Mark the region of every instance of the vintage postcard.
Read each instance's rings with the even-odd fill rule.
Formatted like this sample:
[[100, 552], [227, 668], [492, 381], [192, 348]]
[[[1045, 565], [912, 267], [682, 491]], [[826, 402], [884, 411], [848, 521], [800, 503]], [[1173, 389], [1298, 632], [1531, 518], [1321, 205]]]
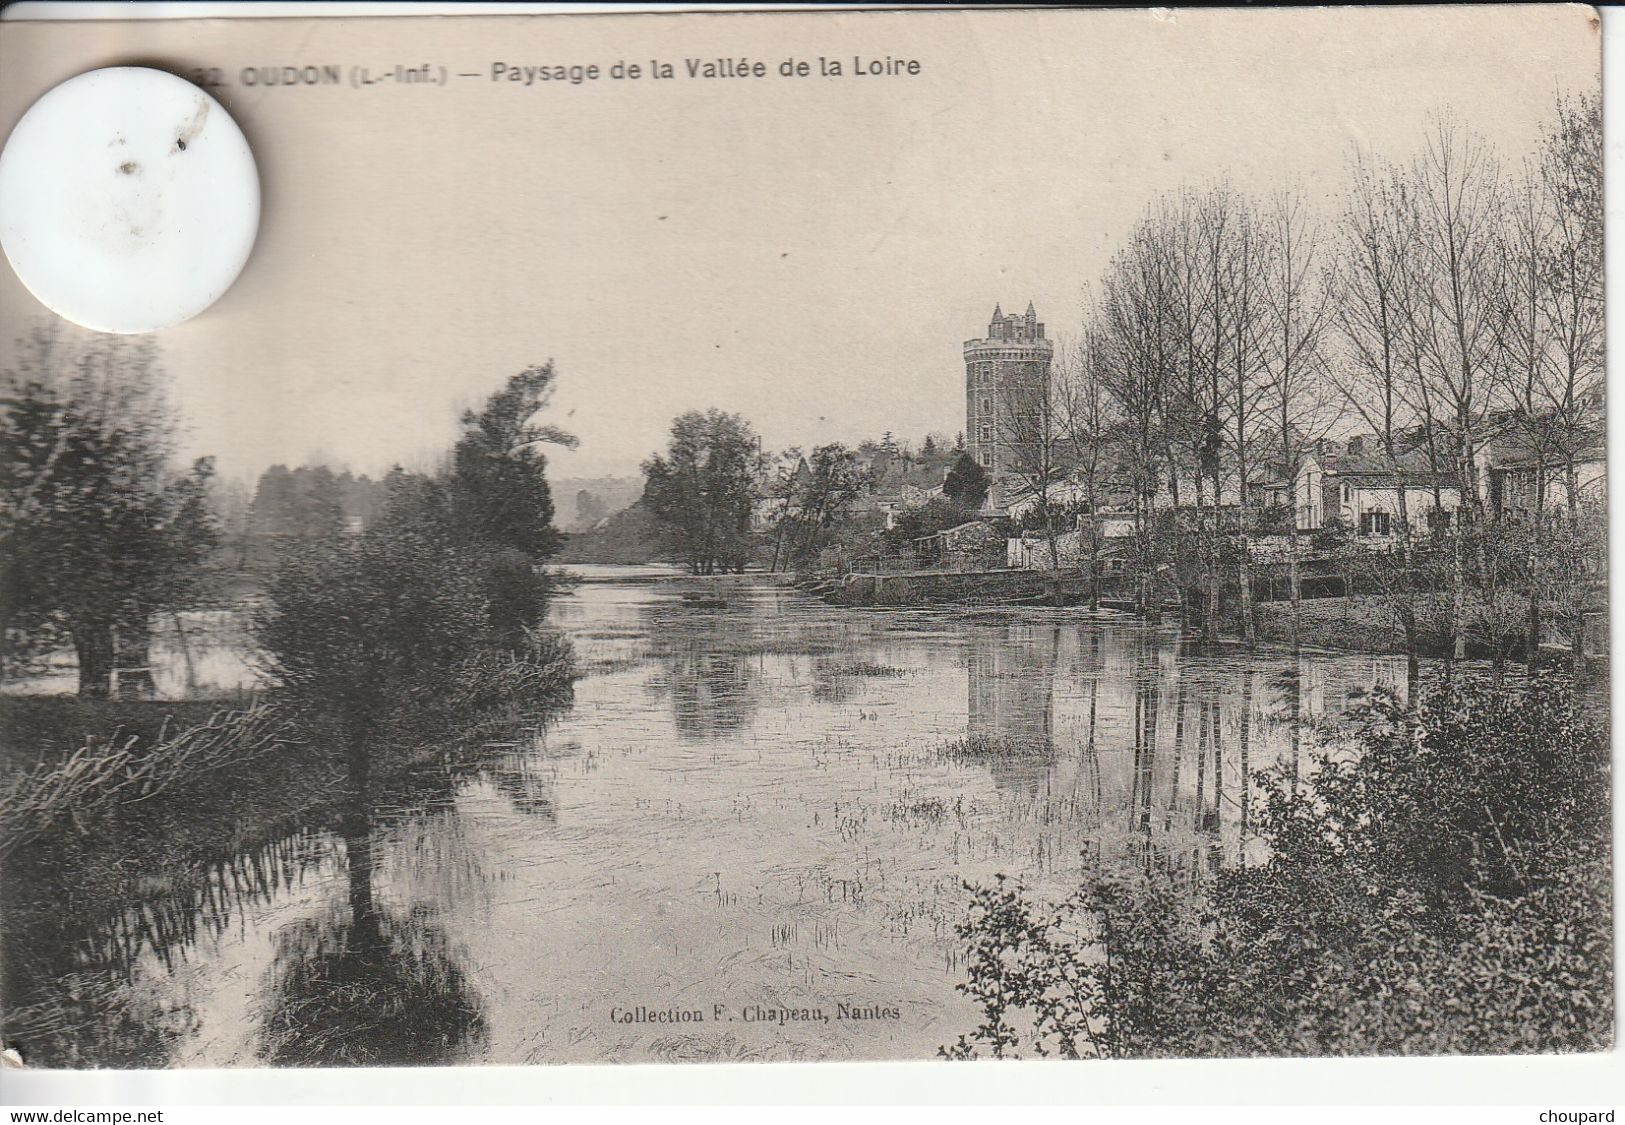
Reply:
[[187, 78], [219, 101], [253, 147], [264, 211], [247, 269], [212, 309], [170, 330], [122, 336], [75, 329], [1, 269], [0, 1040], [29, 1069], [1558, 1053], [1611, 1050], [1614, 1037], [1599, 29], [1589, 7], [1452, 7], [1270, 10], [988, 10], [31, 22], [0, 26], [0, 136], [53, 86], [98, 66], [144, 65]]

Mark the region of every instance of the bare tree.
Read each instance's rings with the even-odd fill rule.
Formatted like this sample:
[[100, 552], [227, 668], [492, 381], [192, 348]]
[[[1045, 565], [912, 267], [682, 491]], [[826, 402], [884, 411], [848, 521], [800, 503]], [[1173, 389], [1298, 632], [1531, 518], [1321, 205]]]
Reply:
[[1266, 283], [1270, 261], [1276, 250], [1266, 225], [1251, 204], [1243, 200], [1236, 205], [1235, 220], [1218, 273], [1215, 302], [1215, 319], [1227, 318], [1229, 325], [1219, 365], [1223, 372], [1224, 397], [1229, 401], [1230, 425], [1228, 434], [1237, 499], [1237, 544], [1240, 624], [1243, 642], [1251, 645], [1256, 640], [1251, 569], [1251, 501], [1249, 475], [1253, 467], [1254, 441], [1263, 417], [1266, 313]]
[[[1419, 376], [1415, 390], [1431, 432], [1438, 432], [1461, 491], [1460, 517], [1451, 533], [1453, 657], [1465, 656], [1466, 551], [1470, 524], [1482, 527], [1487, 515], [1478, 473], [1484, 427], [1498, 399], [1495, 379], [1505, 310], [1499, 289], [1504, 282], [1500, 240], [1506, 209], [1499, 167], [1487, 144], [1445, 116], [1435, 117], [1422, 153], [1414, 160], [1405, 179], [1408, 206], [1408, 292], [1412, 299], [1407, 322]], [[1477, 562], [1481, 583], [1489, 580], [1494, 570], [1485, 539], [1480, 538]]]
[[[1574, 102], [1561, 101], [1536, 161], [1527, 164], [1509, 191], [1508, 219], [1501, 240], [1501, 365], [1496, 372], [1531, 475], [1529, 511], [1518, 516], [1542, 524], [1552, 468], [1561, 472], [1567, 520], [1580, 518], [1579, 459], [1599, 440], [1603, 392], [1603, 330], [1601, 232], [1601, 100], [1594, 96]], [[1533, 672], [1538, 653], [1544, 583], [1536, 580], [1542, 534], [1528, 534], [1527, 665]], [[1578, 671], [1583, 659], [1582, 629], [1574, 630], [1572, 658]]]
[[1413, 395], [1406, 394], [1408, 342], [1406, 326], [1409, 304], [1404, 288], [1409, 278], [1403, 260], [1407, 249], [1405, 203], [1398, 172], [1362, 154], [1353, 162], [1349, 187], [1337, 223], [1337, 246], [1330, 278], [1337, 356], [1327, 373], [1336, 392], [1374, 438], [1394, 476], [1398, 520], [1396, 606], [1405, 638], [1408, 688], [1414, 689], [1419, 673], [1419, 650], [1409, 494], [1404, 453], [1408, 452], [1405, 435], [1418, 424]]
[[1062, 378], [1057, 392], [1061, 408], [1060, 423], [1068, 459], [1073, 466], [1074, 478], [1082, 485], [1084, 503], [1089, 512], [1086, 545], [1091, 608], [1098, 609], [1101, 578], [1100, 554], [1102, 526], [1099, 513], [1108, 464], [1107, 458], [1112, 434], [1112, 418], [1106, 386], [1108, 338], [1098, 310], [1091, 307], [1086, 297], [1084, 322], [1081, 339], [1061, 367]]
[[[1196, 538], [1205, 591], [1201, 617], [1206, 638], [1215, 638], [1219, 615], [1220, 561], [1218, 513], [1222, 492], [1224, 400], [1218, 381], [1216, 359], [1222, 350], [1225, 325], [1214, 317], [1217, 271], [1212, 267], [1223, 238], [1209, 239], [1209, 231], [1221, 235], [1228, 216], [1223, 190], [1214, 190], [1205, 198], [1190, 191], [1181, 192], [1176, 206], [1166, 212], [1176, 223], [1171, 239], [1174, 279], [1173, 349], [1176, 361], [1163, 400], [1164, 424], [1188, 453], [1192, 476]], [[1204, 485], [1211, 486], [1205, 499]]]
[[1330, 303], [1322, 269], [1323, 227], [1296, 192], [1279, 194], [1267, 215], [1271, 248], [1264, 284], [1266, 343], [1262, 393], [1269, 426], [1274, 429], [1280, 470], [1291, 497], [1288, 573], [1290, 596], [1291, 642], [1295, 651], [1300, 643], [1300, 591], [1297, 481], [1308, 454], [1327, 434], [1338, 415], [1326, 378], [1323, 349], [1330, 320]]
[[1120, 463], [1135, 498], [1136, 605], [1148, 617], [1159, 617], [1160, 607], [1154, 581], [1159, 558], [1156, 541], [1156, 496], [1166, 468], [1167, 446], [1164, 434], [1170, 312], [1166, 255], [1153, 219], [1148, 217], [1137, 226], [1127, 245], [1114, 256], [1102, 285], [1101, 324], [1104, 330], [1097, 338], [1096, 366], [1111, 407], [1122, 417]]

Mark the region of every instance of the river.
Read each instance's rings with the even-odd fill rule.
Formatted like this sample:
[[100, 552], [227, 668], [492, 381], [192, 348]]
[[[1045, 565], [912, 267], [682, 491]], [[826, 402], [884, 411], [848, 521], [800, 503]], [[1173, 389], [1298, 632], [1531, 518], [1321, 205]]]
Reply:
[[[1304, 760], [1350, 702], [1405, 678], [1400, 657], [1193, 648], [1177, 629], [1074, 608], [858, 610], [836, 608], [758, 576], [710, 583], [727, 605], [692, 604], [682, 594], [703, 587], [655, 568], [578, 567], [585, 581], [554, 603], [552, 620], [572, 638], [583, 671], [573, 706], [521, 743], [491, 747], [484, 763], [431, 801], [378, 811], [342, 831], [313, 830], [244, 851], [187, 892], [89, 911], [70, 939], [80, 971], [60, 974], [61, 989], [115, 988], [126, 1033], [145, 1036], [170, 1066], [342, 1061], [346, 1039], [408, 1027], [393, 1061], [505, 1063], [926, 1058], [977, 1024], [978, 1011], [954, 988], [965, 976], [955, 927], [968, 901], [964, 885], [1002, 873], [1058, 895], [1101, 866], [1169, 862], [1193, 874], [1254, 855], [1242, 827], [1250, 815], [1243, 771]], [[28, 955], [29, 933], [11, 933], [6, 956]], [[88, 1038], [75, 1065], [106, 1064]]]

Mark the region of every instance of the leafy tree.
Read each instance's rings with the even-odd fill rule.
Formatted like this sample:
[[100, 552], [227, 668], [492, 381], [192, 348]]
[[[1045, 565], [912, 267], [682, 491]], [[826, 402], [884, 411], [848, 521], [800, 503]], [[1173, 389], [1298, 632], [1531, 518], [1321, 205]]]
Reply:
[[761, 460], [757, 435], [744, 418], [712, 408], [704, 412], [688, 411], [673, 420], [667, 452], [650, 457], [642, 466], [645, 479], [644, 501], [654, 515], [671, 550], [697, 575], [743, 570], [749, 551], [750, 518], [755, 498], [755, 481]]
[[327, 731], [346, 752], [351, 779], [358, 791], [365, 789], [373, 750], [420, 725], [426, 709], [445, 697], [445, 685], [456, 665], [474, 655], [489, 637], [487, 605], [478, 578], [452, 546], [416, 533], [393, 528], [352, 538], [327, 540], [284, 554], [253, 625], [269, 673], [312, 728]]
[[986, 470], [968, 453], [960, 452], [943, 481], [943, 496], [952, 501], [965, 511], [979, 510], [985, 502], [989, 491], [990, 481]]
[[152, 341], [106, 335], [82, 342], [66, 340], [55, 326], [36, 330], [23, 344], [19, 368], [5, 372], [0, 388], [0, 492], [7, 498], [0, 538], [4, 552], [0, 607], [6, 661], [11, 664], [68, 636], [79, 658], [79, 693], [88, 698], [110, 694], [116, 636], [120, 630], [140, 641], [152, 612], [185, 604], [200, 590], [203, 564], [216, 544], [217, 530], [206, 501], [213, 463], [200, 459], [184, 474], [171, 469], [171, 427], [158, 389], [162, 382]]
[[393, 468], [383, 483], [388, 496], [373, 526], [359, 535], [309, 539], [283, 552], [253, 627], [280, 693], [313, 730], [344, 751], [353, 795], [365, 795], [372, 763], [382, 751], [412, 747], [445, 735], [491, 707], [522, 705], [538, 690], [561, 686], [568, 663], [538, 628], [545, 610], [548, 582], [537, 563], [555, 543], [550, 493], [537, 443], [574, 441], [559, 431], [533, 422], [551, 392], [553, 370], [543, 366], [518, 374], [477, 413], [467, 413], [449, 470], [432, 476]]
[[475, 541], [511, 548], [540, 561], [556, 553], [562, 539], [553, 524], [554, 505], [546, 473], [546, 460], [539, 447], [547, 443], [573, 448], [578, 440], [557, 427], [536, 422], [537, 415], [547, 407], [555, 390], [556, 374], [551, 363], [530, 367], [509, 379], [504, 389], [490, 396], [481, 412], [467, 411], [462, 418], [463, 432], [454, 449], [447, 488], [459, 535]]
[[371, 531], [385, 535], [414, 537], [429, 540], [460, 557], [463, 570], [477, 581], [486, 609], [487, 626], [498, 640], [510, 646], [522, 645], [530, 632], [541, 626], [553, 584], [533, 557], [513, 546], [463, 537], [462, 530], [474, 522], [456, 509], [458, 495], [444, 478], [404, 472], [397, 466], [386, 478], [387, 499]]
[[317, 539], [342, 533], [346, 527], [347, 501], [343, 480], [325, 465], [291, 468], [277, 463], [262, 473], [256, 489], [250, 516], [250, 526], [255, 535], [272, 539]]
[[307, 515], [308, 525], [303, 531], [309, 538], [342, 533], [345, 527], [344, 499], [337, 476], [326, 465], [317, 465], [310, 470]]
[[803, 563], [822, 547], [829, 531], [837, 525], [866, 486], [866, 479], [852, 451], [842, 444], [831, 443], [816, 448], [804, 462], [797, 451], [791, 451], [795, 468], [785, 475], [783, 482], [784, 504], [780, 512], [775, 539], [774, 567], [782, 560], [792, 565]]
[[882, 543], [892, 551], [905, 551], [910, 549], [914, 540], [959, 526], [975, 518], [973, 514], [946, 497], [937, 497], [918, 507], [907, 509], [897, 514], [893, 526], [882, 534]]

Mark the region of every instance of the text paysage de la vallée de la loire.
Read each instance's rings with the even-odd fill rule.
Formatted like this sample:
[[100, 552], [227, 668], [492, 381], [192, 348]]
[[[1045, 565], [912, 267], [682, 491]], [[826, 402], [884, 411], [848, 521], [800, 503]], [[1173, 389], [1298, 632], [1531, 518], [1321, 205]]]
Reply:
[[920, 60], [893, 57], [853, 55], [847, 61], [827, 55], [811, 59], [786, 58], [775, 64], [747, 57], [687, 58], [678, 63], [653, 58], [645, 63], [620, 60], [612, 64], [547, 64], [527, 65], [495, 62], [489, 67], [492, 82], [508, 82], [527, 86], [548, 83], [581, 84], [607, 78], [613, 80], [668, 80], [683, 77], [694, 79], [730, 79], [880, 77], [914, 77], [923, 73]]

